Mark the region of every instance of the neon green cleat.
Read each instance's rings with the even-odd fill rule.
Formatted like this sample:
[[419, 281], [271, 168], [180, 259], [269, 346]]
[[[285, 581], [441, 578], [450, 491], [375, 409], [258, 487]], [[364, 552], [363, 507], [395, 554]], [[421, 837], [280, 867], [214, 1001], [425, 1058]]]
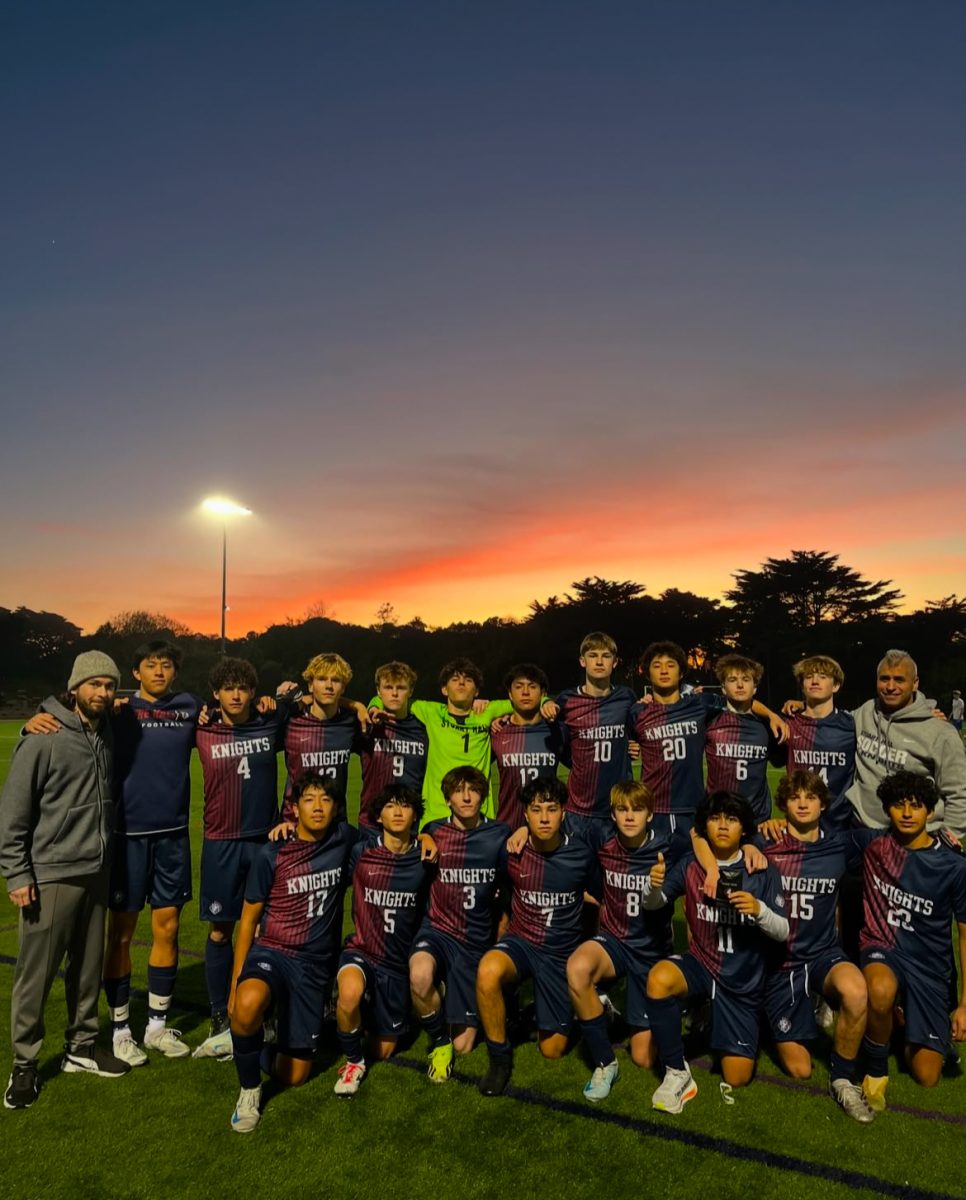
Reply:
[[428, 1079], [432, 1084], [444, 1084], [452, 1074], [454, 1051], [452, 1041], [434, 1048], [429, 1055]]

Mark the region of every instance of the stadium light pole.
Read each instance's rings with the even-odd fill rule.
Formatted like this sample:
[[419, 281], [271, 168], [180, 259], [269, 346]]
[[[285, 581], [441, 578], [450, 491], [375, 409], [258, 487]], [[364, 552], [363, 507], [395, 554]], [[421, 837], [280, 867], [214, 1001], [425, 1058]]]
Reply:
[[221, 603], [221, 653], [224, 658], [226, 652], [227, 576], [227, 535], [228, 519], [231, 517], [251, 515], [252, 510], [223, 497], [208, 497], [201, 503], [202, 511], [220, 518], [222, 522], [222, 580]]

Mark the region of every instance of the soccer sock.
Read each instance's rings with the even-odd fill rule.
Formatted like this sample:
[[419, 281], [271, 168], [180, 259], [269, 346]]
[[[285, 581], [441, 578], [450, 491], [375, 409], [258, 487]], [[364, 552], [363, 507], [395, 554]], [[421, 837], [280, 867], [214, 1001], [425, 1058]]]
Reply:
[[599, 1016], [589, 1020], [581, 1020], [580, 1025], [583, 1036], [590, 1058], [595, 1066], [603, 1067], [615, 1061], [615, 1055], [608, 1035], [606, 1013], [602, 1012]]
[[364, 1062], [364, 1056], [362, 1044], [362, 1029], [360, 1027], [350, 1032], [337, 1031], [338, 1039], [347, 1061], [358, 1063]]
[[162, 1026], [166, 1023], [167, 1014], [172, 1002], [177, 971], [177, 965], [166, 967], [159, 967], [149, 964], [147, 970], [148, 992], [148, 1028]]
[[486, 1043], [490, 1058], [493, 1059], [512, 1059], [512, 1048], [511, 1043], [507, 1040], [500, 1042], [496, 1042], [487, 1038]]
[[855, 1058], [845, 1058], [833, 1049], [830, 1055], [829, 1074], [829, 1080], [844, 1079], [850, 1082], [854, 1082], [857, 1069], [857, 1063]]
[[887, 1076], [888, 1072], [888, 1045], [875, 1042], [866, 1036], [863, 1040], [862, 1047], [866, 1061], [866, 1074], [875, 1077]]
[[260, 1057], [264, 1043], [264, 1030], [261, 1026], [254, 1035], [240, 1035], [232, 1032], [233, 1058], [241, 1088], [251, 1089], [261, 1085]]
[[654, 999], [649, 997], [647, 1004], [648, 1013], [659, 1056], [665, 1068], [680, 1070], [685, 1069], [684, 1047], [681, 1032], [681, 1006], [679, 1000], [673, 997]]
[[131, 974], [120, 977], [102, 980], [109, 1011], [113, 1033], [118, 1033], [129, 1028], [129, 1010], [131, 986]]
[[420, 1024], [429, 1036], [431, 1046], [435, 1049], [451, 1041], [441, 1007], [436, 1012], [420, 1017]]
[[212, 1014], [223, 1013], [227, 1011], [233, 961], [233, 951], [231, 942], [226, 939], [216, 942], [209, 935], [205, 945], [205, 971], [207, 988]]

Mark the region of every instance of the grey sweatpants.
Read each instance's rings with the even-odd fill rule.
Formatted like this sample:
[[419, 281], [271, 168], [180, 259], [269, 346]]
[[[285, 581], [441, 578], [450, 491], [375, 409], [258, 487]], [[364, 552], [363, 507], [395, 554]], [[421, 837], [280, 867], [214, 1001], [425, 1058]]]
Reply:
[[98, 1031], [98, 1002], [103, 962], [109, 872], [105, 869], [96, 875], [38, 884], [39, 902], [20, 912], [18, 956], [11, 996], [11, 1032], [15, 1061], [18, 1065], [37, 1061], [45, 1035], [44, 1010], [52, 983], [65, 956], [65, 985], [68, 1019], [64, 1042], [72, 1049], [92, 1044]]

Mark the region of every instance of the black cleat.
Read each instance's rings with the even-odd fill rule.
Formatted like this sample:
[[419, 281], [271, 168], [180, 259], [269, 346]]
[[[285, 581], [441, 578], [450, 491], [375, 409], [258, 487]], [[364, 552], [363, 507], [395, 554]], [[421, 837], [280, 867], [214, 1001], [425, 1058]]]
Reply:
[[480, 1091], [482, 1095], [492, 1097], [502, 1095], [507, 1088], [512, 1072], [512, 1059], [508, 1057], [492, 1057], [489, 1066], [480, 1083]]

